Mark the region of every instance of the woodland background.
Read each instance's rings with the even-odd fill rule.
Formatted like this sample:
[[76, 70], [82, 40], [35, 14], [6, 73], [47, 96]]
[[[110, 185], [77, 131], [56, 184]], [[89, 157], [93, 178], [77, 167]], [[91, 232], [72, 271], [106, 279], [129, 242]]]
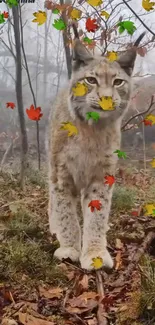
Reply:
[[[112, 51], [124, 51], [133, 44], [142, 31], [147, 31], [138, 51], [133, 77], [134, 87], [129, 111], [123, 122], [122, 139], [122, 149], [127, 155], [127, 159], [119, 159], [110, 218], [110, 230], [108, 234], [108, 247], [115, 261], [114, 270], [109, 275], [103, 271], [88, 273], [69, 261], [61, 263], [53, 259], [53, 252], [59, 245], [55, 237], [49, 233], [47, 210], [48, 201], [47, 168], [45, 148], [45, 136], [49, 112], [60, 89], [64, 87], [71, 74], [71, 63], [73, 32], [70, 26], [72, 20], [63, 9], [60, 13], [68, 26], [66, 31], [58, 31], [52, 25], [58, 16], [51, 11], [49, 1], [44, 2], [39, 0], [34, 3], [23, 4], [10, 8], [5, 3], [0, 3], [0, 12], [8, 12], [9, 16], [0, 26], [0, 218], [0, 320], [2, 325], [123, 325], [155, 325], [155, 218], [151, 213], [144, 214], [143, 204], [155, 204], [155, 180], [154, 169], [149, 164], [155, 156], [155, 124], [146, 126], [142, 121], [148, 113], [155, 114], [155, 9], [145, 11], [140, 0], [105, 0], [101, 7], [110, 14], [109, 18], [101, 17], [95, 7], [82, 0], [68, 4], [84, 13], [76, 22], [81, 40], [85, 36], [92, 38], [94, 46], [88, 46], [93, 51], [103, 52]], [[133, 21], [137, 29], [132, 36], [127, 33], [119, 34], [117, 23], [126, 20]], [[32, 105], [40, 108], [43, 115], [38, 121], [29, 120], [26, 110]], [[100, 27], [95, 33], [89, 33], [84, 26], [89, 17], [95, 18]], [[41, 10], [47, 14], [47, 21], [39, 26], [31, 20], [35, 18], [33, 14]], [[8, 102], [15, 103], [13, 109], [6, 106]], [[131, 120], [132, 115], [146, 112]], [[65, 2], [61, 1], [56, 3], [63, 8]]]

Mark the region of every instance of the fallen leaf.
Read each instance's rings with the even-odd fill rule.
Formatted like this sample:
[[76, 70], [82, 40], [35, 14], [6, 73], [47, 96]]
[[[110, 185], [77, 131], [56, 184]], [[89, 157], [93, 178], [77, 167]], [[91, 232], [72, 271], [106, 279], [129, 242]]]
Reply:
[[88, 275], [86, 274], [84, 274], [82, 280], [80, 280], [78, 284], [82, 287], [82, 290], [87, 290], [89, 285], [88, 282]]
[[18, 324], [15, 320], [7, 318], [3, 318], [1, 325], [18, 325]]
[[122, 255], [121, 257], [122, 253], [120, 249], [117, 253], [116, 257], [115, 258], [116, 263], [115, 270], [117, 270], [121, 267], [122, 263]]
[[47, 321], [43, 319], [36, 318], [31, 315], [29, 315], [26, 313], [24, 313], [18, 312], [19, 319], [20, 323], [22, 323], [24, 325], [54, 325], [54, 322], [50, 321]]
[[150, 163], [154, 169], [155, 167], [155, 159], [154, 157]]
[[118, 238], [116, 238], [116, 243], [115, 247], [118, 249], [122, 249], [124, 246], [120, 239]]
[[77, 297], [73, 297], [73, 298], [68, 300], [67, 303], [69, 305], [66, 309], [71, 312], [74, 313], [80, 314], [86, 311], [94, 309], [98, 304], [98, 300], [97, 299], [99, 295], [95, 292], [84, 292], [83, 294]]
[[55, 298], [61, 299], [60, 298], [62, 297], [63, 293], [63, 289], [59, 287], [52, 288], [48, 289], [46, 289], [43, 287], [39, 287], [39, 290], [40, 294], [46, 298], [50, 299]]
[[144, 206], [144, 210], [146, 211], [144, 215], [147, 216], [151, 215], [154, 216], [155, 216], [154, 212], [155, 206], [155, 204], [147, 204]]

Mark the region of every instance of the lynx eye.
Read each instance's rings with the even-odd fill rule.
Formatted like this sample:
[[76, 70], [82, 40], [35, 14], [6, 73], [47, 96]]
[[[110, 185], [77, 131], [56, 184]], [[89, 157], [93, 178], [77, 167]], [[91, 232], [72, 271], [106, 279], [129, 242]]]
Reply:
[[85, 78], [85, 81], [90, 84], [97, 84], [97, 82], [96, 78], [92, 77], [89, 77]]
[[118, 87], [123, 85], [125, 81], [121, 79], [115, 79], [113, 83], [113, 87], [114, 86]]

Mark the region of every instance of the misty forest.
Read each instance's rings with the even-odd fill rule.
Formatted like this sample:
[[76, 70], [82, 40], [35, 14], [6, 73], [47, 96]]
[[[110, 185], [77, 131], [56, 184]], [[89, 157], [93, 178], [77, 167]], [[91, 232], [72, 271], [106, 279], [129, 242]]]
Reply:
[[[143, 325], [155, 325], [155, 2], [147, 0], [35, 0], [2, 0], [0, 4], [0, 324], [5, 325]], [[55, 234], [50, 234], [48, 215], [48, 157], [46, 147], [46, 140], [49, 115], [52, 110], [53, 104], [59, 93], [72, 77], [72, 60], [74, 48], [74, 41], [77, 35], [84, 46], [93, 54], [102, 54], [111, 62], [115, 61], [119, 56], [132, 47], [135, 41], [143, 31], [145, 34], [137, 49], [136, 63], [132, 74], [133, 89], [128, 111], [123, 119], [121, 129], [122, 133], [121, 148], [117, 150], [118, 160], [115, 178], [108, 180], [109, 187], [115, 182], [110, 215], [108, 236], [108, 249], [114, 261], [113, 270], [105, 270], [100, 267], [100, 257], [95, 257], [93, 272], [81, 268], [80, 263], [74, 263], [69, 258], [59, 261], [53, 256], [60, 243]], [[71, 136], [76, 136], [74, 132], [70, 128]], [[95, 115], [90, 117], [95, 120]]]

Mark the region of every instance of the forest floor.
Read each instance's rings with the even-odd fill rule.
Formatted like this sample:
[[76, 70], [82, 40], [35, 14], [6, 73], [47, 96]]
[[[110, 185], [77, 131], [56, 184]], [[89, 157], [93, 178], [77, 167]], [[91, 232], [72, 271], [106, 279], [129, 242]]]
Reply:
[[47, 211], [48, 197], [48, 190], [44, 171], [40, 172], [30, 169], [26, 179], [26, 184], [23, 191], [19, 188], [17, 176], [6, 169], [0, 172], [0, 319], [2, 325], [95, 325], [99, 324], [120, 325], [150, 325], [155, 323], [155, 216], [145, 216], [143, 206], [148, 203], [155, 203], [155, 178], [154, 169], [137, 169], [131, 166], [127, 167], [122, 167], [118, 169], [110, 217], [110, 229], [108, 233], [108, 248], [115, 262], [115, 266], [113, 270], [107, 273], [103, 271], [97, 272], [87, 272], [81, 269], [79, 264], [74, 264], [69, 260], [61, 262], [53, 258], [53, 254], [59, 244], [55, 237], [51, 235], [49, 231]]

